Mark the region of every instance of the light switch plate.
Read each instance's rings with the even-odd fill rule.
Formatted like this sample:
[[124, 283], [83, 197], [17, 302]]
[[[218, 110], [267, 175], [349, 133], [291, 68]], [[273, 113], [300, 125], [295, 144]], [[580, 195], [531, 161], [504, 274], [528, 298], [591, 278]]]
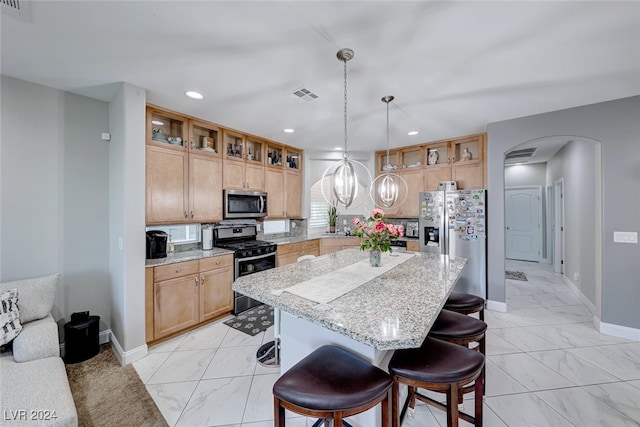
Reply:
[[637, 244], [638, 242], [638, 233], [636, 232], [626, 232], [614, 231], [614, 242], [623, 243], [630, 243]]

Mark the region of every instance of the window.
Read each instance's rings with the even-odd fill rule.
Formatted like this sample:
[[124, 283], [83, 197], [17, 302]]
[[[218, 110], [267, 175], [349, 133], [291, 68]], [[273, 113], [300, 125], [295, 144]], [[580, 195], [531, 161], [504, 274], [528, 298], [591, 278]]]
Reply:
[[310, 215], [308, 223], [308, 228], [318, 230], [328, 230], [328, 221], [327, 212], [329, 205], [322, 195], [321, 186], [321, 181], [319, 180], [311, 186], [310, 195]]
[[[328, 217], [327, 213], [329, 204], [325, 199], [322, 193], [321, 179], [319, 180], [310, 187], [310, 215], [308, 223], [309, 230], [321, 231], [328, 230]], [[338, 208], [340, 215], [347, 215], [362, 216], [368, 213], [372, 204], [369, 199], [368, 189], [358, 182], [359, 186], [358, 191], [358, 197], [350, 209]], [[362, 204], [362, 198], [367, 199]]]
[[179, 224], [175, 225], [153, 226], [145, 228], [147, 231], [152, 230], [158, 230], [165, 231], [170, 237], [174, 244], [178, 245], [182, 244], [197, 243], [201, 241], [200, 224]]

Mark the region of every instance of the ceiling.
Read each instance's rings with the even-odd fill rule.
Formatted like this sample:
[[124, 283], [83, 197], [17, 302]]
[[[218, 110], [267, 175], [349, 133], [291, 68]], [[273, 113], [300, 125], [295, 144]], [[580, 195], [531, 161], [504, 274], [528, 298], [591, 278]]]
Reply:
[[[22, 2], [24, 8], [20, 15], [1, 13], [1, 74], [109, 101], [122, 80], [146, 89], [148, 102], [253, 134], [311, 150], [330, 150], [344, 145], [343, 100], [343, 63], [335, 57], [339, 48], [350, 47], [356, 54], [348, 64], [348, 146], [350, 151], [372, 151], [386, 148], [386, 108], [380, 97], [394, 95], [390, 108], [390, 145], [395, 147], [484, 132], [488, 123], [640, 94], [640, 2], [566, 2], [294, 1], [103, 1], [46, 1]], [[312, 102], [297, 100], [290, 94], [303, 86], [319, 96]], [[204, 101], [195, 101], [183, 96], [188, 89], [204, 93]], [[284, 134], [283, 128], [295, 128], [294, 134]], [[418, 136], [407, 136], [409, 130], [419, 130]]]

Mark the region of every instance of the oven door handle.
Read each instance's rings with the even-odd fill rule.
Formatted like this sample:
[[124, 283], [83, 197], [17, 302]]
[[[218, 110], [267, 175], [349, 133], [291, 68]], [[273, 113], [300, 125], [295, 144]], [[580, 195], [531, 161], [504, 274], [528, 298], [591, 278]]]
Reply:
[[266, 258], [273, 255], [274, 256], [276, 256], [276, 252], [275, 251], [267, 254], [263, 254], [252, 257], [243, 258], [239, 258], [236, 260], [240, 263], [241, 262], [258, 260], [261, 259]]

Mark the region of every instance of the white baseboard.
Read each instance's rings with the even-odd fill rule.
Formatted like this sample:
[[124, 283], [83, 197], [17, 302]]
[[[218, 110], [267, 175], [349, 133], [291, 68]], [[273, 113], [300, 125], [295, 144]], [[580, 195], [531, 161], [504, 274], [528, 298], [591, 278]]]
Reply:
[[570, 279], [563, 275], [563, 279], [564, 283], [568, 286], [581, 301], [592, 314], [596, 315], [596, 308], [594, 304], [584, 295], [578, 286], [573, 283]]
[[640, 329], [632, 328], [624, 326], [606, 323], [602, 322], [597, 316], [594, 316], [594, 324], [597, 330], [598, 330], [603, 334], [634, 341], [640, 342]]
[[146, 344], [143, 345], [126, 352], [124, 351], [114, 335], [111, 335], [111, 339], [112, 347], [116, 356], [121, 364], [123, 366], [127, 365], [143, 358], [148, 354], [148, 348]]
[[596, 329], [602, 334], [640, 342], [640, 329], [632, 328], [624, 326], [602, 322], [597, 315], [595, 306], [580, 290], [574, 283], [565, 276], [563, 276], [563, 280], [568, 286], [578, 297], [586, 307], [593, 315], [593, 323]]
[[489, 310], [506, 313], [507, 311], [507, 304], [504, 302], [495, 301], [491, 300], [487, 300], [486, 308]]

